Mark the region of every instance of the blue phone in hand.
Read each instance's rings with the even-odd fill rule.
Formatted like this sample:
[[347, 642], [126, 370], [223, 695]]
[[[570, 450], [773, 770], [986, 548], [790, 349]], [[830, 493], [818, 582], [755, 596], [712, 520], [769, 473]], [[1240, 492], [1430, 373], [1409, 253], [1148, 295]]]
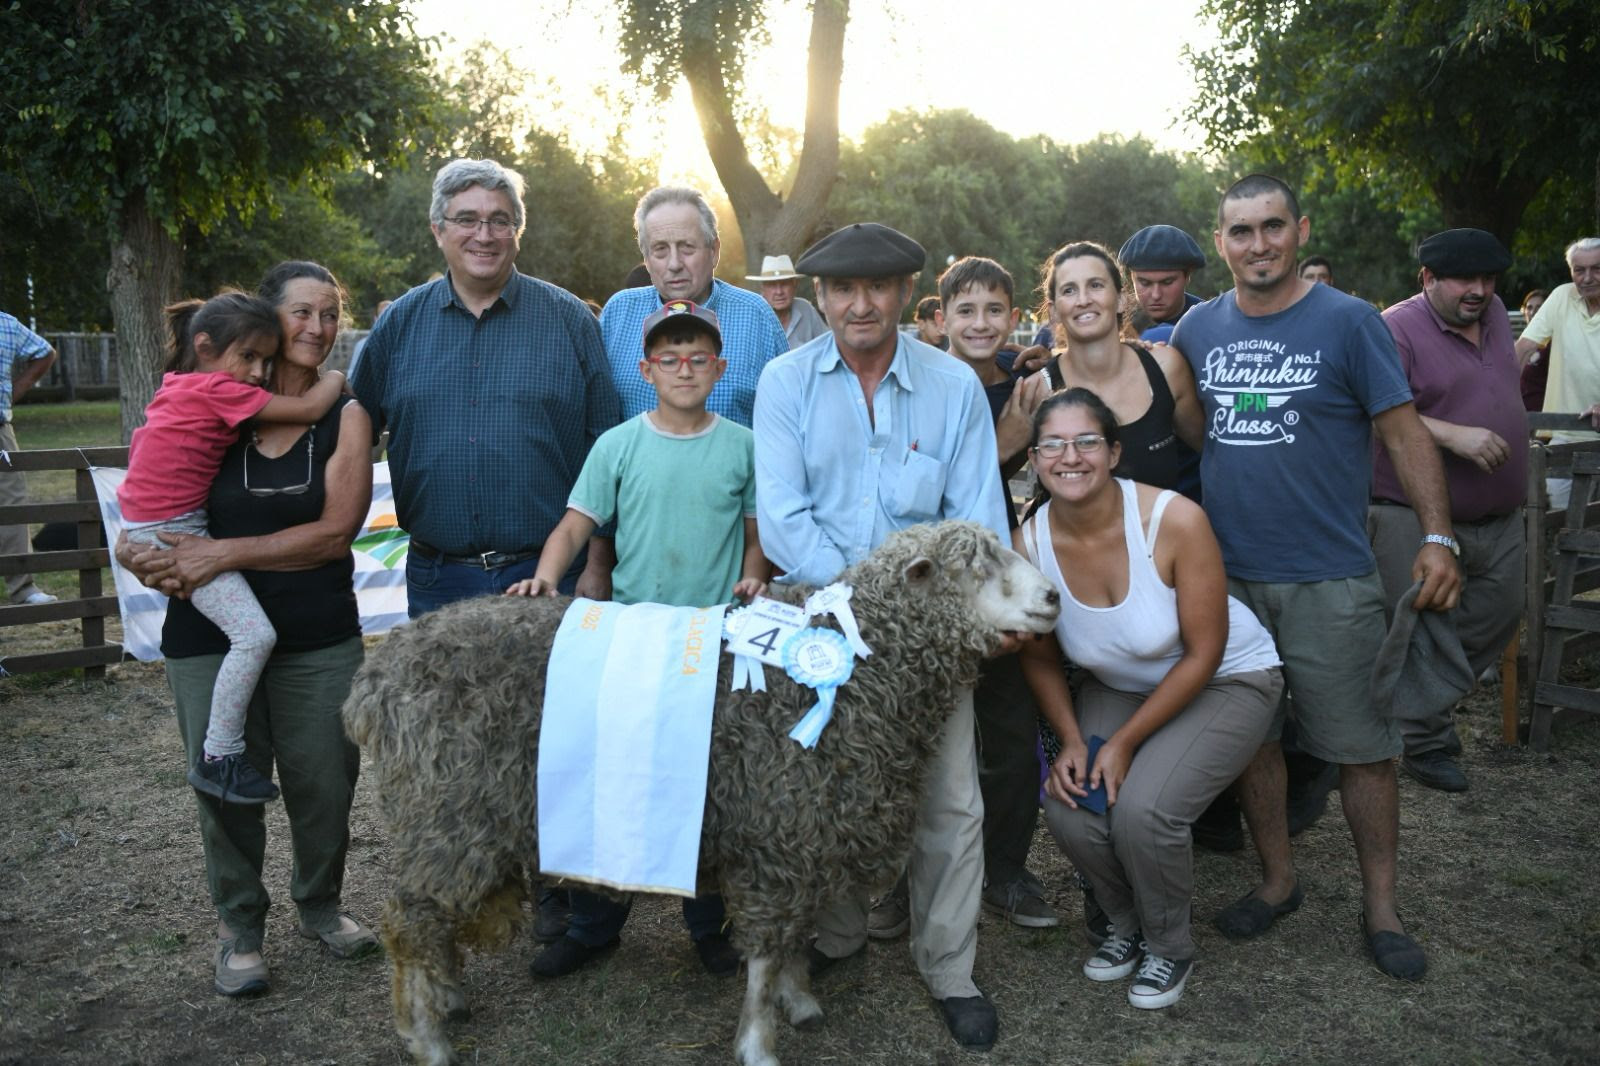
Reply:
[[[1080, 807], [1101, 815], [1106, 815], [1108, 808], [1107, 792], [1103, 782], [1100, 786], [1091, 790], [1084, 796], [1078, 797], [1077, 801]], [[1092, 735], [1088, 740], [1085, 772], [1086, 778], [1093, 766], [1098, 752], [1105, 742], [1103, 738]]]

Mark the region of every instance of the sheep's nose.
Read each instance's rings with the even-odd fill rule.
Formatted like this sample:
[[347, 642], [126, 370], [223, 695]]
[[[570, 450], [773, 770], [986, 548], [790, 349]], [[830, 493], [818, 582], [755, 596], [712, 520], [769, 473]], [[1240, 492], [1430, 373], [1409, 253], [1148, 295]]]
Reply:
[[1051, 587], [1044, 594], [1044, 599], [1046, 603], [1052, 606], [1058, 605], [1060, 601], [1060, 596], [1057, 588]]

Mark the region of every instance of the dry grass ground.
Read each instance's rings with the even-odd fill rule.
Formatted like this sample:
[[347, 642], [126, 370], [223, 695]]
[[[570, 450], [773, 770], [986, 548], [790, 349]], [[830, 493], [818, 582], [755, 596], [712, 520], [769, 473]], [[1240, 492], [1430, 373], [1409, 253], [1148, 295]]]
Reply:
[[[1036, 866], [1071, 925], [1041, 934], [983, 918], [976, 977], [1000, 1008], [1002, 1039], [986, 1059], [960, 1053], [947, 1038], [901, 943], [879, 944], [818, 986], [827, 1021], [816, 1032], [781, 1031], [779, 1051], [790, 1064], [1345, 1063], [1594, 1063], [1600, 1050], [1600, 723], [1578, 723], [1559, 733], [1549, 758], [1498, 745], [1494, 691], [1479, 695], [1463, 721], [1472, 791], [1452, 797], [1403, 781], [1403, 913], [1431, 952], [1429, 980], [1412, 986], [1382, 978], [1364, 956], [1357, 929], [1359, 890], [1349, 836], [1335, 810], [1296, 845], [1308, 902], [1259, 943], [1231, 944], [1200, 923], [1198, 965], [1184, 1001], [1165, 1013], [1130, 1010], [1121, 984], [1093, 985], [1078, 972], [1086, 953], [1066, 864], [1046, 835], [1035, 846]], [[381, 958], [341, 964], [296, 936], [286, 895], [289, 859], [281, 804], [271, 807], [267, 882], [280, 902], [269, 919], [270, 995], [228, 1002], [209, 990], [213, 929], [189, 790], [182, 779], [180, 748], [160, 665], [124, 664], [102, 685], [54, 677], [0, 681], [0, 1063], [403, 1063], [390, 1021], [387, 966]], [[637, 906], [620, 950], [591, 970], [559, 983], [533, 985], [527, 974], [528, 940], [499, 956], [469, 959], [464, 980], [475, 1017], [453, 1031], [464, 1062], [592, 1064], [727, 1064], [742, 985], [701, 974], [672, 902], [648, 899]], [[389, 857], [370, 791], [361, 791], [354, 816], [346, 903], [367, 920], [378, 915], [389, 877]], [[1197, 856], [1196, 912], [1204, 919], [1251, 885], [1253, 861], [1248, 853]]]

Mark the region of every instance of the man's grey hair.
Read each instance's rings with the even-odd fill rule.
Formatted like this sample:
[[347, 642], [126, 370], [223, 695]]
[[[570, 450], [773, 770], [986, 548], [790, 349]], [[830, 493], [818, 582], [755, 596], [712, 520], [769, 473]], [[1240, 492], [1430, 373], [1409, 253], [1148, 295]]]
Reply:
[[1575, 254], [1596, 251], [1600, 251], [1600, 237], [1586, 237], [1578, 240], [1569, 245], [1565, 251], [1565, 258], [1570, 271], [1572, 267]]
[[510, 200], [512, 217], [517, 236], [521, 237], [525, 227], [524, 194], [524, 181], [520, 174], [493, 160], [481, 159], [455, 159], [445, 164], [437, 173], [433, 183], [430, 210], [430, 221], [435, 225], [442, 225], [446, 208], [453, 197], [471, 187], [478, 186], [490, 191], [504, 191]]
[[634, 225], [641, 254], [648, 256], [648, 243], [645, 231], [645, 220], [649, 213], [661, 206], [676, 204], [686, 204], [694, 207], [700, 215], [701, 227], [707, 246], [716, 243], [718, 239], [717, 223], [714, 213], [702, 194], [698, 190], [683, 186], [660, 186], [645, 194], [638, 202], [634, 215]]

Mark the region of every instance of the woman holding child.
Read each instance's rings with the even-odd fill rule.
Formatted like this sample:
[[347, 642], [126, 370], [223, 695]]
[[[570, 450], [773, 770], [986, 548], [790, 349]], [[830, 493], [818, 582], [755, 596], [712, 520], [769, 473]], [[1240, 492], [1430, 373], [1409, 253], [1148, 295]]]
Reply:
[[[1117, 417], [1093, 391], [1071, 388], [1047, 398], [1035, 414], [1030, 460], [1049, 497], [1015, 534], [1017, 547], [1055, 583], [1063, 598], [1056, 642], [1033, 642], [1022, 649], [1023, 668], [1040, 708], [1063, 744], [1046, 782], [1045, 814], [1053, 836], [1089, 882], [1111, 921], [1111, 935], [1083, 967], [1086, 977], [1103, 982], [1137, 973], [1127, 997], [1135, 1008], [1164, 1008], [1180, 998], [1191, 967], [1190, 899], [1192, 892], [1191, 822], [1242, 770], [1264, 739], [1282, 688], [1280, 662], [1271, 638], [1247, 609], [1228, 596], [1220, 551], [1201, 507], [1174, 492], [1112, 476], [1126, 455]], [[1069, 692], [1062, 666], [1062, 653], [1089, 673], [1075, 701]], [[1058, 319], [1072, 329], [1091, 323], [1088, 313]], [[1102, 787], [1105, 801], [1099, 814], [1088, 805]], [[1068, 274], [1082, 287], [1094, 276]], [[1101, 742], [1091, 760], [1090, 738]]]
[[[342, 910], [341, 891], [349, 835], [348, 818], [359, 769], [359, 750], [344, 737], [339, 711], [363, 656], [350, 546], [367, 513], [371, 492], [371, 421], [359, 404], [345, 399], [312, 426], [262, 423], [246, 428], [225, 455], [207, 501], [211, 538], [179, 536], [166, 551], [119, 543], [117, 557], [147, 585], [172, 593], [163, 634], [163, 649], [183, 741], [191, 764], [202, 749], [216, 674], [229, 642], [187, 600], [188, 593], [224, 572], [241, 571], [279, 637], [246, 713], [244, 757], [265, 777], [276, 769], [290, 828], [294, 859], [290, 883], [301, 937], [323, 941], [336, 958], [349, 958], [375, 948], [376, 936]], [[219, 918], [213, 988], [227, 997], [267, 990], [269, 975], [262, 948], [269, 897], [261, 878], [266, 845], [264, 808], [229, 804], [196, 794], [208, 881]], [[339, 330], [343, 292], [328, 270], [309, 262], [285, 262], [267, 272], [258, 295], [275, 309], [283, 334], [270, 385], [279, 395], [302, 396], [314, 386]]]

